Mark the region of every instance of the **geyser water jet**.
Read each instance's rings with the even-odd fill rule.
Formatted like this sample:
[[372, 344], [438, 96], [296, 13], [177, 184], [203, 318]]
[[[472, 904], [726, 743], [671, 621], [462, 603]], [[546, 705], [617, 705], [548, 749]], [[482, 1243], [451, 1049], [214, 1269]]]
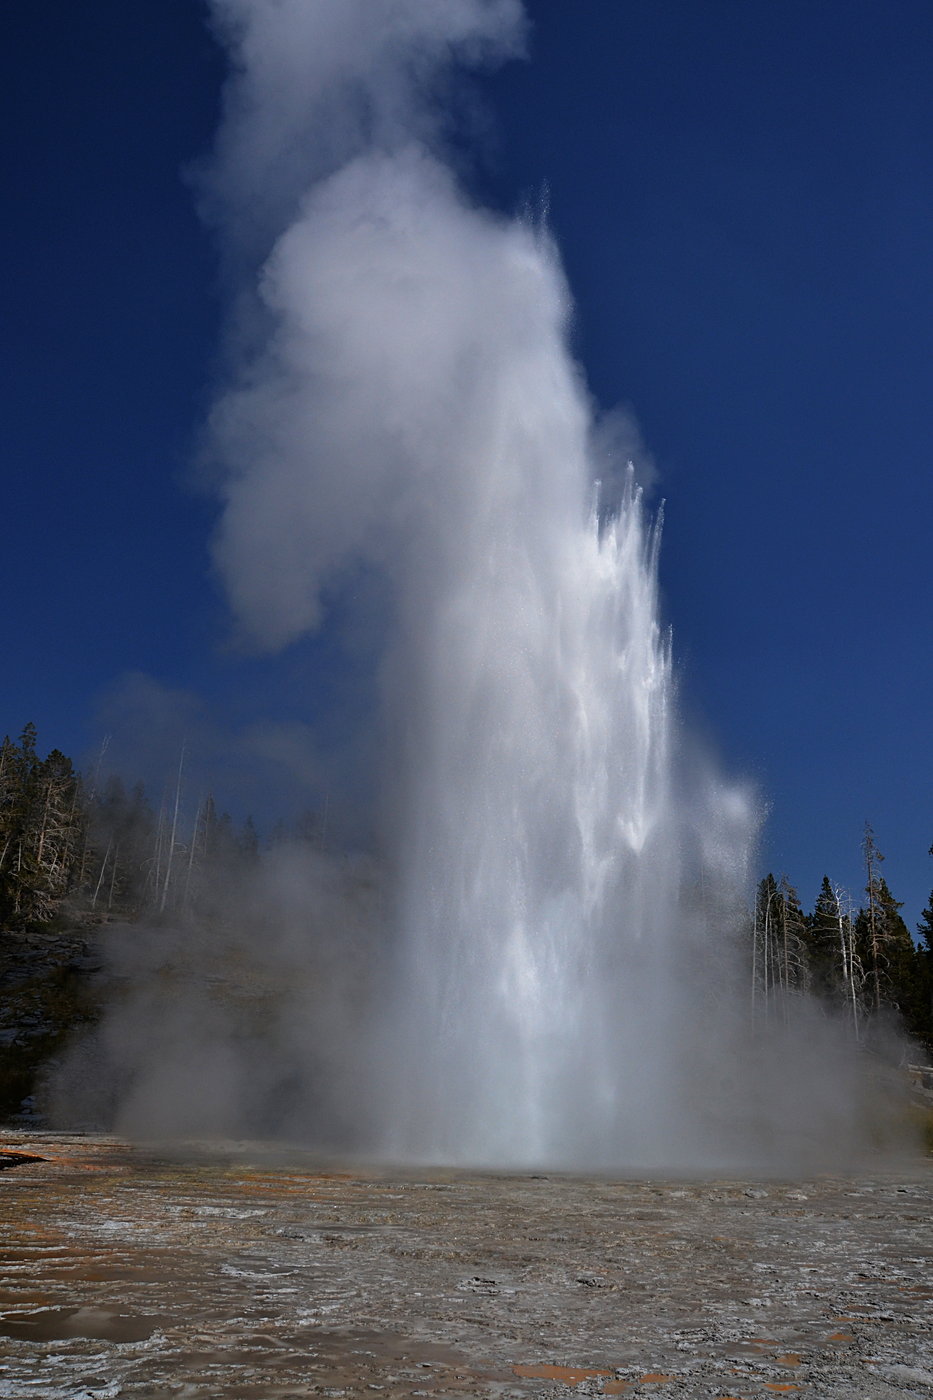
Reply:
[[[397, 1143], [401, 1153], [485, 1163], [610, 1163], [657, 1148], [680, 1105], [669, 1061], [679, 1012], [676, 965], [684, 862], [672, 783], [670, 650], [656, 618], [656, 531], [648, 529], [631, 473], [618, 512], [602, 523], [584, 508], [590, 480], [574, 382], [568, 378], [566, 397], [548, 392], [556, 376], [516, 366], [526, 392], [514, 392], [512, 353], [492, 371], [503, 400], [495, 417], [498, 499], [460, 523], [471, 564], [410, 604], [417, 615], [405, 664], [418, 666], [421, 703], [404, 755], [398, 920], [402, 942], [396, 1015], [405, 1032]], [[509, 480], [522, 460], [561, 484], [549, 501], [547, 484]]]
[[343, 617], [372, 643], [365, 692], [378, 695], [360, 751], [382, 753], [375, 800], [379, 847], [354, 859], [282, 842], [245, 865], [220, 866], [199, 916], [175, 930], [117, 929], [111, 959], [118, 989], [101, 1023], [56, 1076], [60, 1111], [70, 1122], [91, 1115], [133, 1135], [258, 1134], [381, 1159], [615, 1170], [798, 1169], [842, 1160], [866, 1141], [859, 1067], [850, 1044], [814, 1004], [795, 997], [768, 1026], [751, 1024], [745, 880], [754, 804], [704, 762], [677, 719], [669, 640], [658, 619], [658, 530], [624, 461], [607, 459], [607, 438], [566, 344], [571, 301], [547, 230], [476, 207], [443, 157], [449, 64], [503, 58], [520, 48], [522, 15], [516, 0], [212, 0], [233, 64], [214, 168], [204, 176], [204, 208], [221, 229], [233, 294], [227, 387], [216, 401], [209, 432], [223, 497], [215, 560], [245, 634], [272, 651]]
[[[381, 573], [390, 595], [391, 626], [381, 673], [385, 762], [381, 797], [390, 871], [393, 976], [378, 1037], [373, 1148], [393, 1156], [491, 1163], [617, 1164], [679, 1153], [691, 1110], [683, 1065], [694, 1058], [706, 977], [723, 978], [718, 954], [691, 955], [705, 913], [735, 897], [751, 823], [736, 795], [691, 797], [676, 777], [670, 651], [657, 617], [656, 538], [630, 470], [601, 519], [596, 501], [592, 408], [566, 343], [570, 299], [548, 234], [472, 205], [439, 155], [436, 114], [423, 99], [454, 52], [503, 56], [517, 47], [522, 19], [517, 5], [470, 0], [408, 0], [399, 6], [332, 0], [312, 6], [215, 2], [230, 31], [237, 65], [214, 185], [241, 214], [263, 189], [259, 208], [290, 211], [261, 268], [251, 343], [239, 377], [213, 413], [214, 443], [228, 475], [216, 557], [243, 625], [268, 646], [283, 645], [323, 619], [322, 593], [360, 560]], [[268, 146], [271, 130], [287, 135], [287, 150]], [[699, 855], [704, 841], [716, 847], [716, 863]]]
[[228, 870], [205, 925], [118, 938], [114, 956], [122, 994], [58, 1076], [59, 1103], [70, 1121], [88, 1111], [133, 1134], [261, 1134], [384, 1158], [505, 1166], [695, 1169], [824, 1161], [861, 1140], [853, 1057], [827, 1021], [801, 1000], [769, 1037], [751, 1034], [747, 974], [739, 944], [754, 804], [705, 764], [677, 721], [669, 638], [658, 620], [658, 532], [625, 459], [607, 460], [605, 434], [567, 345], [570, 299], [553, 242], [543, 227], [477, 207], [444, 158], [451, 63], [501, 60], [522, 46], [518, 0], [213, 0], [211, 10], [233, 60], [214, 165], [203, 174], [203, 208], [221, 232], [233, 292], [226, 387], [216, 400], [207, 434], [223, 499], [214, 557], [245, 635], [273, 652], [353, 612], [355, 592], [379, 600], [358, 631], [375, 642], [367, 678], [378, 698], [362, 750], [382, 753], [375, 804], [380, 848], [355, 864], [299, 844], [265, 851], [249, 869]]

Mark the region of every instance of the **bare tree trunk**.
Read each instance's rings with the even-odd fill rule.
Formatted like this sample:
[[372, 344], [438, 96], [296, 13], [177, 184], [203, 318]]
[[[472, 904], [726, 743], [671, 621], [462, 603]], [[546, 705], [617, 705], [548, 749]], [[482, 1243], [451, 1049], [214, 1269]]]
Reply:
[[[156, 836], [154, 856], [150, 872], [152, 881], [152, 899], [154, 904], [158, 896], [162, 881], [162, 856], [164, 835], [165, 811], [164, 794], [160, 807], [158, 821], [156, 828]], [[147, 886], [150, 880], [147, 875]]]
[[92, 909], [96, 907], [112, 845], [112, 836], [108, 842], [107, 849], [103, 859], [99, 875], [92, 899], [91, 904]]
[[866, 823], [864, 842], [864, 850], [867, 878], [868, 910], [870, 942], [872, 953], [872, 970], [874, 993], [874, 1007], [877, 1012], [880, 1008], [881, 1000], [880, 968], [879, 963], [880, 941], [877, 916], [877, 900], [875, 882], [875, 868], [879, 857], [875, 844], [871, 826]]
[[837, 917], [840, 947], [840, 957], [845, 995], [851, 1013], [854, 1037], [857, 1043], [859, 1037], [858, 1004], [855, 981], [854, 950], [852, 943], [853, 934], [851, 918], [847, 919], [843, 911], [842, 902], [842, 890], [835, 891], [837, 903]]
[[167, 856], [165, 876], [161, 897], [160, 912], [164, 911], [166, 904], [170, 883], [177, 829], [180, 800], [181, 785], [185, 753], [184, 743], [181, 749], [176, 784], [171, 831]]
[[46, 792], [36, 852], [36, 858], [37, 874], [41, 869], [46, 840], [48, 833], [49, 818], [52, 796], [52, 786], [50, 781]]
[[108, 897], [107, 907], [109, 912], [111, 910], [113, 903], [120, 848], [118, 843], [114, 852], [114, 856], [111, 869], [111, 876]]
[[183, 898], [183, 907], [186, 911], [189, 903], [190, 887], [198, 835], [199, 824], [201, 816], [202, 803], [198, 802], [193, 824]]

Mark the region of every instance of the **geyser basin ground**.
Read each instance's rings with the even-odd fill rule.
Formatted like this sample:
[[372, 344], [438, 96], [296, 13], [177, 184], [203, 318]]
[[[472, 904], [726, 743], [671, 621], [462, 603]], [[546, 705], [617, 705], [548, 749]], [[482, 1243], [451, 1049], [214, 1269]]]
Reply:
[[121, 1397], [252, 1400], [318, 1395], [463, 1396], [654, 1395], [664, 1397], [753, 1397], [787, 1393], [827, 1400], [929, 1395], [933, 1386], [932, 1165], [921, 1161], [899, 1172], [792, 1182], [620, 1180], [437, 1172], [403, 1176], [325, 1171], [305, 1158], [276, 1162], [265, 1149], [246, 1146], [175, 1161], [107, 1138], [6, 1133], [6, 1151], [42, 1154], [2, 1173], [4, 1278], [0, 1290], [0, 1396]]

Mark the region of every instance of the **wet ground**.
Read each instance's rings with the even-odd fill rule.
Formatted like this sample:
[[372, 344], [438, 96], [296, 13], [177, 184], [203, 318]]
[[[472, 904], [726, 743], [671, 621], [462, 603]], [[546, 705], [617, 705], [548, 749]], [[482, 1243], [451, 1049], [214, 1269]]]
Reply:
[[616, 1180], [439, 1172], [404, 1175], [324, 1171], [305, 1159], [280, 1162], [249, 1146], [174, 1161], [111, 1139], [8, 1131], [0, 1149], [33, 1157], [0, 1172], [0, 1397], [278, 1400], [308, 1396], [425, 1397], [633, 1396], [753, 1398], [784, 1394], [822, 1400], [933, 1396], [933, 1163], [854, 1178], [831, 1176], [796, 1182]]

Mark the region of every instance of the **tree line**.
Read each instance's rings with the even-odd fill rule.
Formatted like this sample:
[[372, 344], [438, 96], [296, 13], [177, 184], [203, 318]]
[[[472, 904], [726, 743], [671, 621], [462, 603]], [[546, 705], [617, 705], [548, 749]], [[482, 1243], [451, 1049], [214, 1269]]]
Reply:
[[[140, 783], [128, 790], [119, 777], [85, 780], [58, 748], [39, 758], [35, 725], [28, 724], [16, 742], [6, 737], [0, 747], [0, 928], [47, 926], [62, 916], [67, 901], [79, 908], [127, 917], [196, 913], [219, 872], [259, 859], [259, 838], [250, 818], [238, 829], [208, 794], [186, 818], [181, 800], [185, 757], [182, 751], [175, 780], [156, 808]], [[752, 1016], [765, 1021], [788, 1014], [789, 997], [811, 993], [847, 1020], [857, 1040], [878, 1016], [895, 1015], [910, 1033], [933, 1050], [933, 891], [913, 938], [882, 872], [883, 859], [870, 826], [866, 826], [862, 849], [866, 881], [858, 900], [825, 876], [812, 911], [806, 913], [788, 876], [766, 875], [758, 885], [753, 909], [746, 920]], [[320, 839], [320, 826], [309, 816], [297, 834], [312, 842]]]
[[870, 824], [866, 824], [862, 847], [865, 881], [858, 904], [849, 892], [825, 875], [812, 912], [804, 912], [797, 892], [786, 875], [776, 879], [770, 872], [758, 884], [751, 930], [751, 994], [753, 1015], [767, 1019], [785, 1014], [789, 996], [812, 993], [846, 1020], [856, 1041], [862, 1039], [869, 1024], [880, 1016], [895, 1016], [911, 1034], [933, 1051], [933, 892], [917, 926], [917, 942], [901, 916], [902, 902], [896, 900], [882, 874], [883, 857]]
[[29, 723], [16, 742], [6, 736], [0, 746], [0, 928], [45, 927], [66, 915], [66, 906], [131, 918], [158, 913], [195, 912], [212, 878], [233, 861], [241, 865], [256, 858], [260, 842], [251, 818], [237, 829], [228, 813], [219, 812], [211, 794], [200, 800], [193, 818], [186, 821], [181, 802], [184, 754], [173, 787], [155, 808], [140, 782], [128, 790], [119, 776], [85, 779], [62, 752], [54, 748], [44, 760], [38, 755], [36, 727]]

